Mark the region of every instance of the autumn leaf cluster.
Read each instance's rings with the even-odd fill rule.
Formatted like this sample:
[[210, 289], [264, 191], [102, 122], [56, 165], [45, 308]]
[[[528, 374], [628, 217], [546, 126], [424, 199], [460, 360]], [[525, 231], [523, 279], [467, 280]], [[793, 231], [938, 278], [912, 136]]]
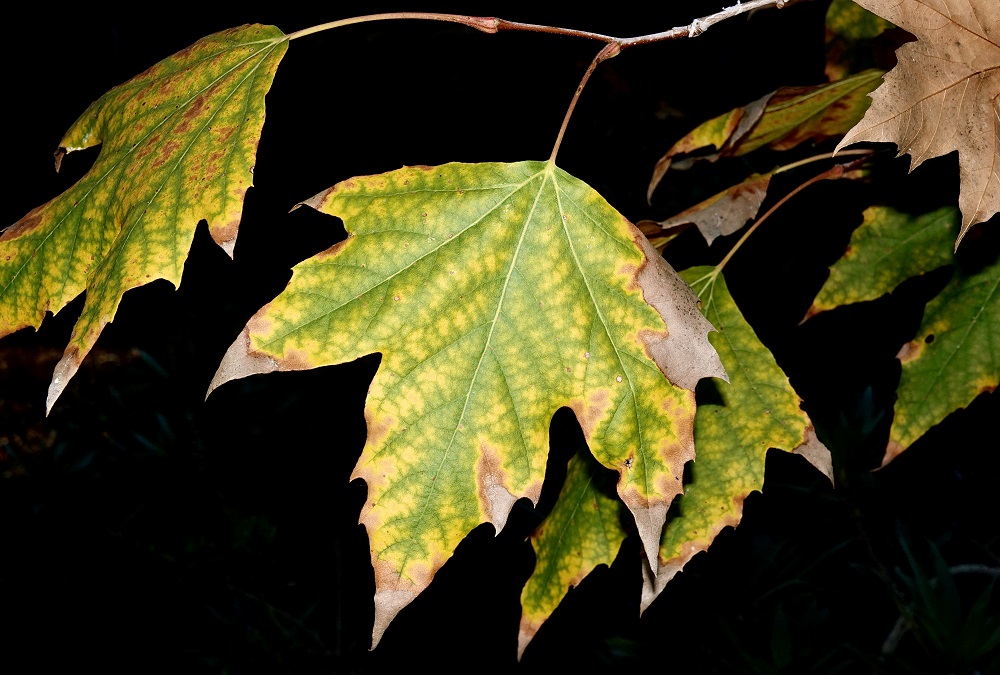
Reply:
[[[222, 358], [208, 392], [236, 378], [346, 363], [376, 352], [383, 357], [364, 406], [368, 437], [352, 476], [368, 488], [360, 519], [368, 534], [375, 585], [374, 644], [399, 612], [426, 588], [465, 536], [484, 522], [501, 531], [518, 499], [537, 503], [545, 480], [549, 424], [559, 408], [573, 410], [587, 444], [571, 461], [557, 502], [530, 539], [538, 561], [523, 590], [519, 654], [570, 590], [597, 566], [610, 564], [630, 533], [640, 538], [643, 611], [695, 554], [708, 548], [722, 530], [739, 524], [744, 500], [764, 484], [764, 457], [771, 447], [801, 455], [832, 479], [831, 458], [784, 372], [739, 310], [722, 270], [741, 245], [782, 203], [821, 180], [863, 180], [882, 158], [873, 144], [892, 143], [916, 165], [957, 150], [961, 189], [957, 206], [913, 215], [874, 203], [804, 318], [880, 297], [911, 277], [950, 267], [952, 281], [928, 304], [919, 332], [898, 351], [903, 373], [884, 462], [889, 462], [952, 412], [996, 388], [1000, 375], [1000, 261], [965, 268], [954, 252], [1000, 209], [1000, 9], [992, 2], [863, 0], [858, 6], [836, 0], [827, 14], [831, 82], [778, 89], [702, 123], [671, 146], [651, 171], [647, 197], [675, 173], [702, 162], [723, 162], [764, 150], [780, 155], [837, 139], [836, 148], [755, 174], [668, 219], [630, 222], [591, 186], [557, 166], [557, 147], [548, 160], [411, 167], [343, 180], [298, 204], [343, 221], [348, 239], [294, 266], [287, 288], [253, 315]], [[199, 221], [206, 220], [213, 240], [232, 257], [246, 193], [252, 185], [266, 94], [293, 37], [272, 26], [244, 25], [206, 37], [98, 98], [60, 140], [57, 157], [100, 144], [98, 159], [78, 183], [8, 227], [0, 237], [0, 336], [32, 326], [85, 292], [83, 309], [51, 381], [46, 408], [52, 409], [129, 290], [162, 278], [177, 286]], [[723, 261], [676, 272], [662, 255], [691, 224], [711, 244], [729, 246]], [[861, 67], [862, 43], [892, 26], [913, 33], [893, 68]], [[761, 216], [774, 175], [823, 166]], [[456, 19], [484, 32], [496, 32], [497, 19]], [[626, 44], [612, 39], [591, 68]]]

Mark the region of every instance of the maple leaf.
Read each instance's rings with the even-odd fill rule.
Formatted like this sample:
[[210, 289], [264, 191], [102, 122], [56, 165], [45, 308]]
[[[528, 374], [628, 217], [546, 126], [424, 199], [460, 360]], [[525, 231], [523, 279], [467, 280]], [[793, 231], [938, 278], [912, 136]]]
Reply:
[[885, 75], [883, 84], [871, 94], [872, 104], [861, 121], [838, 143], [837, 150], [860, 141], [893, 142], [902, 154], [911, 155], [911, 171], [927, 159], [957, 151], [960, 171], [959, 204], [963, 217], [955, 248], [972, 225], [985, 221], [1000, 210], [1000, 4], [993, 0], [857, 0], [858, 4], [915, 35], [918, 41], [905, 44], [897, 50], [897, 65]]
[[883, 467], [952, 412], [971, 403], [978, 395], [994, 391], [1000, 383], [1000, 258], [976, 273], [968, 274], [959, 269], [946, 287], [926, 307], [919, 330], [914, 339], [902, 347], [897, 357], [903, 363], [888, 446], [883, 461]]
[[585, 448], [570, 459], [565, 480], [553, 509], [529, 538], [537, 556], [535, 568], [522, 590], [521, 599], [522, 611], [518, 636], [518, 655], [519, 659], [530, 641], [569, 591], [600, 565], [610, 565], [620, 548], [626, 534], [620, 523], [620, 502], [613, 494], [613, 484], [605, 480], [611, 474], [597, 463]]
[[550, 419], [564, 405], [574, 410], [593, 454], [603, 465], [619, 472], [618, 494], [634, 515], [643, 544], [655, 552], [670, 501], [680, 492], [684, 463], [693, 457], [694, 384], [703, 376], [725, 374], [706, 336], [711, 326], [697, 310], [697, 299], [636, 228], [587, 185], [547, 162], [413, 167], [344, 181], [304, 203], [343, 220], [350, 238], [296, 266], [287, 289], [254, 316], [226, 354], [210, 387], [253, 373], [312, 368], [382, 352], [382, 361], [366, 399], [367, 442], [352, 477], [365, 480], [369, 492], [361, 517], [369, 535], [376, 587], [375, 644], [392, 618], [422, 590], [468, 532], [485, 521], [501, 529], [515, 500], [524, 496], [536, 502], [543, 482]]
[[643, 612], [694, 555], [707, 549], [724, 528], [736, 526], [741, 521], [745, 497], [763, 487], [766, 451], [773, 447], [800, 454], [833, 481], [830, 452], [819, 440], [808, 417], [800, 407], [801, 401], [773, 357], [743, 317], [728, 291], [723, 276], [711, 267], [697, 267], [683, 271], [682, 275], [698, 291], [704, 313], [718, 330], [709, 336], [730, 376], [730, 385], [719, 388], [710, 401], [698, 404], [695, 432], [698, 443], [698, 456], [691, 468], [691, 476], [680, 502], [680, 514], [667, 523], [659, 548], [659, 570], [655, 576], [644, 566], [641, 606]]
[[830, 275], [820, 290], [807, 312], [804, 320], [835, 307], [858, 302], [873, 300], [891, 291], [899, 284], [907, 279], [953, 263], [954, 257], [949, 246], [958, 231], [959, 214], [956, 208], [947, 207], [916, 217], [885, 207], [870, 207], [863, 213], [863, 222], [854, 232], [843, 256], [830, 267]]
[[66, 192], [31, 211], [0, 234], [0, 337], [27, 326], [38, 328], [47, 312], [57, 312], [86, 289], [86, 300], [67, 347], [55, 369], [46, 404], [49, 411], [108, 322], [113, 319], [124, 291], [164, 278], [177, 287], [198, 221], [206, 218], [212, 238], [232, 256], [246, 190], [252, 185], [254, 159], [264, 116], [263, 100], [288, 43], [283, 34], [274, 26], [246, 25], [207, 36], [112, 90], [90, 105], [65, 134], [56, 153], [57, 168], [64, 154], [101, 144], [100, 153], [90, 170]]
[[1000, 306], [998, 288], [1000, 281], [1000, 261], [996, 260], [977, 271], [966, 272], [956, 264], [952, 243], [959, 226], [959, 213], [950, 206], [917, 217], [881, 206], [866, 209], [862, 225], [853, 233], [846, 254], [832, 266], [830, 275], [818, 294], [805, 318], [845, 304], [876, 299], [894, 289], [904, 280], [948, 265], [958, 268], [947, 286], [927, 304], [917, 336], [901, 348], [898, 356], [903, 366], [883, 467], [929, 430], [956, 409], [967, 406], [978, 394], [995, 390], [1000, 378]]
[[[649, 199], [670, 167], [684, 168], [694, 161], [715, 161], [722, 157], [743, 155], [765, 146], [775, 150], [788, 150], [808, 140], [822, 140], [845, 133], [861, 118], [869, 103], [866, 96], [877, 84], [882, 71], [871, 69], [836, 82], [809, 87], [783, 87], [744, 106], [739, 107], [701, 124], [676, 143], [657, 161], [647, 192]], [[711, 146], [716, 151], [709, 154], [693, 156], [677, 163], [676, 156]]]

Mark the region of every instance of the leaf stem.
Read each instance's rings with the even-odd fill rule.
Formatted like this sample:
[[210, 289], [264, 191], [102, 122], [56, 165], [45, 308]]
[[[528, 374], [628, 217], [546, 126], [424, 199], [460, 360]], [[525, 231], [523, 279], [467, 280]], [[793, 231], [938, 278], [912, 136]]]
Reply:
[[286, 40], [293, 40], [316, 33], [328, 30], [361, 23], [385, 20], [408, 19], [416, 19], [458, 23], [487, 33], [494, 34], [498, 32], [500, 20], [495, 18], [437, 13], [411, 12], [394, 12], [360, 16], [324, 23], [294, 32], [286, 35]]
[[716, 23], [741, 14], [769, 7], [781, 8], [797, 0], [750, 0], [746, 2], [736, 0], [736, 4], [704, 17], [695, 19], [689, 24], [650, 34], [628, 38], [619, 38], [581, 30], [511, 21], [494, 17], [479, 17], [441, 13], [403, 12], [386, 13], [360, 16], [324, 23], [288, 34], [285, 38], [290, 41], [316, 33], [355, 24], [384, 20], [413, 19], [458, 23], [491, 34], [501, 31], [515, 31], [538, 32], [590, 39], [607, 43], [590, 64], [574, 94], [560, 128], [548, 162], [553, 165], [570, 119], [584, 87], [597, 66], [602, 62], [619, 54], [623, 49], [670, 39], [699, 36]]
[[[866, 151], [865, 156], [845, 164], [838, 164], [815, 176], [805, 181], [783, 197], [751, 225], [720, 262], [716, 266], [713, 275], [718, 275], [736, 252], [753, 233], [775, 212], [793, 197], [808, 187], [823, 180], [843, 178], [849, 171], [864, 162], [872, 152]], [[810, 160], [822, 158], [818, 156], [814, 158], [806, 158]], [[807, 162], [804, 160], [796, 164], [800, 165]], [[788, 165], [786, 170], [794, 165]]]
[[604, 47], [595, 57], [590, 64], [584, 74], [571, 100], [558, 133], [548, 161], [549, 166], [554, 165], [556, 156], [558, 152], [570, 119], [581, 94], [586, 84], [598, 65], [605, 60], [612, 58], [620, 53], [620, 46], [615, 42], [611, 42]]
[[836, 157], [848, 156], [873, 155], [874, 151], [870, 149], [857, 149], [855, 150], [848, 150], [837, 152], [829, 152], [811, 156], [779, 167], [773, 171], [773, 176], [814, 162]]

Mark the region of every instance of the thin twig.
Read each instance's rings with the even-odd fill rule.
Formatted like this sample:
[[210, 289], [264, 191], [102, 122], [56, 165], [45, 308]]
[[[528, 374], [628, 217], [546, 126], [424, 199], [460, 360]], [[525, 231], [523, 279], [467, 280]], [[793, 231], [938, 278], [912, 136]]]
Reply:
[[287, 34], [286, 39], [291, 40], [327, 30], [367, 22], [400, 19], [428, 20], [457, 23], [491, 34], [506, 31], [537, 32], [589, 39], [617, 45], [621, 49], [672, 39], [699, 36], [715, 23], [746, 13], [770, 7], [783, 8], [795, 0], [751, 0], [744, 2], [737, 0], [736, 4], [704, 17], [695, 19], [689, 24], [650, 34], [627, 38], [622, 38], [574, 29], [517, 22], [493, 17], [480, 17], [442, 13], [400, 12], [359, 16], [325, 23]]
[[745, 241], [775, 212], [793, 197], [808, 187], [824, 180], [841, 178], [852, 169], [866, 161], [868, 157], [866, 156], [846, 164], [838, 164], [823, 172], [805, 181], [783, 197], [776, 203], [762, 216], [753, 223], [720, 262], [716, 265], [715, 274], [719, 273]]
[[713, 14], [693, 20], [690, 24], [655, 33], [629, 38], [620, 38], [580, 30], [511, 21], [494, 17], [479, 17], [439, 13], [402, 12], [368, 15], [328, 22], [288, 34], [285, 39], [292, 40], [323, 31], [366, 22], [402, 19], [439, 21], [457, 23], [491, 34], [501, 31], [515, 31], [538, 32], [590, 39], [607, 43], [590, 64], [574, 94], [560, 128], [548, 163], [553, 164], [572, 114], [585, 85], [596, 68], [600, 63], [619, 54], [625, 48], [684, 37], [694, 37], [703, 33], [715, 23], [746, 13], [769, 7], [781, 8], [795, 0], [751, 0], [745, 3], [737, 0], [736, 4]]

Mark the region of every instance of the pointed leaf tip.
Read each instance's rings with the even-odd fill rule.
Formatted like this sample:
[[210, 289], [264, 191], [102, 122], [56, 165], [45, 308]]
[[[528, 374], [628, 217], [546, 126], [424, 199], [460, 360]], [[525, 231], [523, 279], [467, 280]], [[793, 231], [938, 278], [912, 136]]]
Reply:
[[521, 592], [521, 615], [518, 634], [518, 659], [522, 655], [529, 642], [571, 589], [577, 586], [598, 566], [610, 566], [619, 551], [626, 534], [621, 522], [621, 504], [614, 491], [614, 473], [601, 466], [584, 446], [569, 460], [565, 480], [551, 512], [529, 538], [536, 557], [535, 568]]
[[254, 351], [252, 347], [249, 330], [247, 326], [227, 350], [223, 357], [217, 370], [210, 383], [205, 396], [205, 401], [215, 389], [232, 380], [241, 378], [256, 374], [262, 374], [281, 370], [279, 364], [272, 358]]

